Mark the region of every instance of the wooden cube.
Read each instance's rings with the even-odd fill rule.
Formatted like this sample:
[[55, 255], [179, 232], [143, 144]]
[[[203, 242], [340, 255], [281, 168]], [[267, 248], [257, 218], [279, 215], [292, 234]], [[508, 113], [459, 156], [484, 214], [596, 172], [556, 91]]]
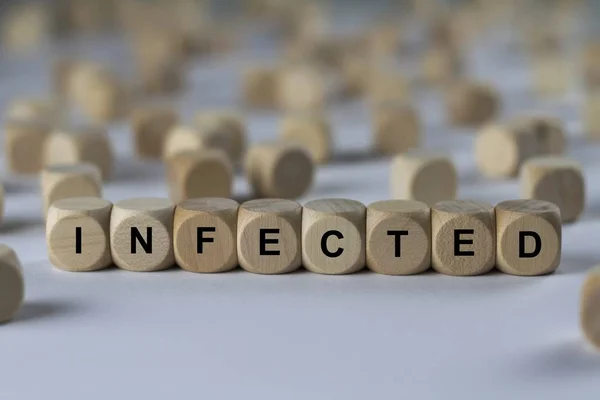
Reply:
[[294, 112], [320, 112], [327, 106], [330, 89], [327, 78], [322, 70], [316, 66], [308, 65], [295, 65], [289, 66], [282, 69], [278, 78], [277, 87], [277, 95], [278, 103], [283, 110]]
[[174, 254], [177, 265], [190, 272], [207, 273], [216, 273], [229, 271], [237, 267], [238, 261], [236, 238], [238, 229], [237, 224], [239, 204], [234, 200], [223, 198], [197, 198], [183, 201], [175, 208], [174, 223]]
[[6, 322], [12, 319], [20, 308], [24, 298], [25, 291], [24, 280], [22, 272], [22, 267], [18, 257], [12, 248], [6, 245], [0, 243], [0, 323]]
[[368, 268], [375, 272], [388, 275], [403, 275], [418, 274], [430, 268], [431, 254], [431, 212], [428, 205], [421, 202], [406, 200], [388, 200], [372, 203], [367, 207], [366, 226], [366, 263]]
[[182, 152], [186, 152], [204, 150], [208, 148], [204, 134], [200, 130], [195, 127], [191, 127], [182, 125], [177, 125], [170, 129], [164, 141], [163, 150], [163, 158], [166, 160]]
[[7, 167], [11, 172], [19, 174], [29, 174], [38, 173], [43, 166], [43, 155], [45, 143], [49, 135], [51, 129], [49, 124], [40, 120], [34, 119], [10, 119], [6, 121], [4, 128], [4, 144]]
[[432, 223], [432, 267], [438, 272], [449, 275], [462, 276], [468, 276], [485, 274], [494, 268], [496, 260], [496, 231], [494, 207], [486, 203], [460, 200], [441, 202], [432, 207], [431, 213]]
[[587, 93], [586, 92], [585, 102], [583, 108], [583, 120], [585, 132], [589, 138], [595, 141], [600, 139], [600, 90], [595, 89]]
[[426, 51], [423, 57], [421, 70], [422, 78], [426, 83], [433, 85], [442, 85], [449, 84], [460, 79], [463, 69], [463, 65], [462, 58], [459, 52], [453, 48], [448, 47], [434, 46]]
[[421, 124], [419, 116], [415, 108], [403, 102], [386, 102], [375, 106], [373, 114], [373, 143], [375, 148], [380, 154], [393, 155], [404, 152], [419, 145], [421, 133]]
[[548, 274], [558, 269], [561, 257], [561, 223], [560, 210], [555, 204], [538, 200], [513, 200], [501, 202], [495, 207], [496, 217], [496, 267], [503, 272], [514, 275], [529, 276]]
[[446, 100], [446, 106], [448, 119], [451, 124], [458, 126], [480, 126], [494, 119], [499, 112], [500, 106], [500, 101], [498, 93], [490, 86], [477, 82], [471, 82], [464, 81], [455, 84], [448, 90]]
[[600, 268], [596, 266], [586, 277], [581, 291], [580, 308], [580, 325], [584, 336], [592, 346], [600, 351]]
[[206, 150], [183, 152], [171, 157], [166, 160], [167, 173], [170, 196], [175, 204], [187, 199], [203, 197], [231, 197], [233, 181], [233, 167], [230, 160], [221, 150], [205, 149]]
[[562, 221], [566, 223], [576, 221], [583, 211], [585, 204], [585, 184], [581, 166], [578, 162], [567, 158], [555, 156], [541, 156], [530, 159], [522, 165], [520, 174], [521, 198], [528, 199], [544, 200], [556, 204], [560, 209]]
[[532, 61], [532, 73], [533, 87], [538, 95], [544, 97], [560, 97], [566, 95], [570, 85], [570, 74], [569, 67], [567, 63], [566, 55], [562, 52], [550, 52], [536, 56]]
[[260, 274], [280, 274], [292, 272], [300, 267], [302, 263], [301, 237], [302, 219], [302, 206], [295, 201], [278, 199], [261, 199], [245, 202], [240, 207], [238, 217], [237, 247], [240, 266], [247, 271]]
[[200, 132], [204, 135], [206, 146], [223, 150], [235, 165], [240, 162], [246, 150], [246, 130], [245, 125], [241, 117], [233, 113], [224, 111], [218, 111], [216, 112], [201, 112], [196, 115], [196, 126]]
[[514, 130], [534, 136], [537, 142], [538, 153], [544, 155], [560, 155], [564, 154], [566, 146], [566, 132], [565, 127], [562, 121], [552, 116], [525, 116], [514, 119], [511, 124]]
[[354, 273], [365, 267], [366, 207], [358, 201], [343, 199], [321, 199], [310, 201], [304, 205], [302, 220], [302, 260], [304, 267], [315, 273], [336, 275]]
[[381, 103], [392, 102], [403, 102], [407, 101], [410, 95], [409, 84], [405, 76], [398, 71], [393, 69], [371, 68], [369, 72], [369, 76], [367, 85], [367, 98], [374, 107]]
[[75, 197], [102, 197], [102, 184], [100, 171], [94, 164], [81, 163], [83, 164], [56, 164], [45, 167], [42, 171], [41, 175], [41, 184], [44, 212], [46, 216], [51, 205], [56, 201]]
[[281, 124], [280, 131], [280, 137], [286, 141], [296, 143], [305, 147], [311, 155], [316, 164], [323, 164], [330, 160], [332, 152], [332, 136], [331, 127], [329, 122], [324, 115], [315, 113], [295, 113], [285, 116]]
[[539, 155], [562, 154], [565, 148], [565, 133], [561, 122], [552, 118], [538, 117], [532, 118], [520, 118], [508, 124], [492, 124], [482, 129], [476, 138], [475, 151], [477, 164], [480, 171], [487, 177], [495, 178], [516, 176], [522, 164], [528, 159]]
[[46, 141], [44, 151], [44, 165], [61, 164], [90, 163], [95, 165], [100, 169], [103, 180], [107, 180], [112, 173], [114, 161], [113, 150], [107, 133], [105, 129], [98, 126], [85, 125], [87, 126], [76, 126], [59, 129], [53, 131]]
[[129, 101], [127, 91], [123, 84], [117, 77], [114, 72], [98, 64], [85, 62], [79, 62], [72, 66], [69, 73], [68, 89], [69, 97], [87, 116], [95, 122], [104, 123], [111, 122], [126, 115]]
[[55, 101], [39, 99], [20, 99], [12, 102], [9, 106], [6, 112], [6, 118], [10, 120], [36, 120], [51, 127], [55, 127], [63, 122], [64, 122], [64, 111], [59, 103]]
[[55, 267], [67, 271], [78, 272], [95, 271], [109, 267], [112, 263], [109, 234], [112, 203], [104, 199], [91, 197], [75, 197], [56, 201], [49, 207], [46, 225], [46, 240], [50, 261]]
[[169, 200], [158, 198], [137, 198], [120, 201], [114, 204], [111, 215], [110, 226], [110, 238], [112, 259], [117, 267], [127, 270], [138, 272], [148, 272], [166, 269], [174, 265], [173, 238], [173, 228], [174, 206]]
[[395, 157], [392, 162], [391, 189], [393, 198], [400, 199], [421, 201], [431, 206], [440, 201], [447, 200], [455, 200], [458, 184], [457, 172], [452, 161], [447, 157], [439, 154], [423, 151], [411, 151]]
[[171, 107], [151, 107], [139, 108], [133, 111], [131, 119], [134, 146], [136, 154], [143, 159], [160, 159], [163, 154], [163, 149], [165, 140], [169, 132], [176, 124], [178, 120], [178, 115]]
[[315, 170], [313, 159], [307, 150], [302, 146], [294, 143], [272, 142], [266, 142], [250, 147], [245, 162], [245, 171], [255, 196], [288, 199], [293, 199], [303, 196], [310, 188], [313, 181]]
[[244, 70], [242, 91], [244, 104], [248, 107], [258, 109], [273, 109], [278, 107], [278, 80], [279, 72], [277, 68], [267, 67], [251, 67]]
[[2, 46], [10, 52], [21, 53], [25, 53], [37, 48], [47, 41], [51, 33], [51, 22], [48, 10], [47, 5], [39, 2], [33, 2], [21, 3], [4, 4], [3, 9], [2, 22], [0, 25], [0, 37]]

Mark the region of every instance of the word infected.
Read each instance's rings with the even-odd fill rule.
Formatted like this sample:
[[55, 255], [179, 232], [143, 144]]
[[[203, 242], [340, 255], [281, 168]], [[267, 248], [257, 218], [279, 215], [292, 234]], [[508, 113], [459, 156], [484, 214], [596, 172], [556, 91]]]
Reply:
[[376, 202], [367, 207], [359, 202], [345, 199], [322, 199], [309, 202], [303, 206], [293, 200], [261, 199], [239, 204], [233, 200], [222, 198], [202, 198], [186, 200], [176, 206], [166, 199], [149, 198], [125, 200], [114, 204], [99, 198], [70, 198], [55, 202], [48, 210], [46, 235], [50, 260], [57, 268], [69, 271], [93, 271], [113, 266], [132, 271], [157, 271], [177, 265], [188, 271], [203, 273], [226, 272], [239, 266], [250, 272], [261, 274], [280, 274], [290, 272], [302, 267], [319, 274], [349, 274], [366, 267], [378, 273], [390, 275], [407, 275], [421, 273], [432, 267], [440, 273], [460, 276], [481, 275], [495, 268], [505, 273], [525, 276], [549, 274], [559, 266], [561, 254], [561, 218], [559, 208], [552, 203], [535, 200], [517, 200], [502, 202], [494, 207], [486, 203], [467, 201], [442, 201], [431, 207], [418, 201], [392, 200]]

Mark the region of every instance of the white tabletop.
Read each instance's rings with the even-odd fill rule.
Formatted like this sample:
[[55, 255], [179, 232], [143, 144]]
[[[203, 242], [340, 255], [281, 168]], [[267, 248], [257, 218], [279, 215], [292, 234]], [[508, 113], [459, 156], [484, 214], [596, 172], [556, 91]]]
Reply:
[[[600, 356], [587, 349], [578, 327], [579, 292], [586, 272], [599, 260], [600, 204], [600, 145], [586, 142], [578, 119], [583, 97], [575, 89], [563, 99], [542, 100], [531, 94], [530, 80], [520, 55], [504, 51], [485, 51], [475, 51], [469, 66], [474, 76], [491, 81], [504, 93], [504, 118], [529, 110], [547, 111], [563, 118], [569, 129], [569, 155], [583, 162], [587, 183], [587, 209], [579, 222], [564, 227], [563, 258], [559, 270], [551, 276], [524, 278], [494, 273], [480, 277], [460, 278], [430, 273], [408, 277], [392, 277], [363, 272], [347, 276], [320, 276], [303, 271], [282, 276], [259, 276], [241, 271], [205, 276], [176, 269], [154, 273], [133, 273], [112, 269], [100, 272], [76, 274], [58, 271], [48, 263], [37, 180], [5, 175], [6, 201], [0, 241], [14, 247], [23, 263], [26, 285], [26, 300], [15, 320], [0, 327], [0, 396], [5, 399], [75, 398], [88, 400], [189, 398], [224, 399], [323, 399], [410, 398], [511, 399], [528, 397], [550, 399], [591, 399], [600, 396]], [[357, 101], [332, 106], [330, 113], [335, 129], [336, 160], [318, 170], [314, 187], [302, 201], [325, 197], [347, 197], [367, 203], [389, 198], [390, 160], [369, 155], [369, 115], [364, 104]], [[496, 202], [519, 197], [518, 180], [490, 181], [480, 176], [473, 161], [473, 133], [446, 128], [441, 101], [435, 92], [417, 91], [414, 97], [426, 122], [424, 148], [450, 152], [460, 174], [459, 197]], [[239, 67], [252, 56], [236, 54], [192, 63], [190, 79], [192, 89], [176, 102], [187, 119], [195, 109], [238, 104]], [[131, 155], [131, 135], [125, 122], [109, 128], [118, 157], [116, 177], [105, 185], [105, 197], [113, 201], [131, 197], [168, 195], [162, 165], [136, 161]], [[0, 56], [0, 110], [13, 98], [48, 94], [46, 50], [36, 55], [16, 58]], [[279, 120], [277, 113], [248, 113], [248, 125], [251, 142], [275, 137]], [[105, 45], [93, 54], [100, 59], [114, 59], [124, 49]], [[242, 176], [236, 177], [235, 196], [246, 197], [249, 189]], [[94, 46], [72, 45], [81, 52]]]

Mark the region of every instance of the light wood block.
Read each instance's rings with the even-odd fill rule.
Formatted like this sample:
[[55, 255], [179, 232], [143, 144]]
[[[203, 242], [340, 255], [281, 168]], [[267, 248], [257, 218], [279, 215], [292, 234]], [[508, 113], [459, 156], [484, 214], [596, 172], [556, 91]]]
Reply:
[[539, 154], [548, 155], [561, 155], [565, 153], [566, 147], [566, 130], [562, 121], [552, 116], [525, 116], [514, 119], [511, 124], [516, 131], [528, 134], [534, 136], [536, 140]]
[[585, 183], [580, 163], [567, 158], [555, 156], [541, 156], [530, 159], [522, 165], [520, 174], [521, 198], [528, 199], [544, 200], [555, 204], [560, 208], [562, 221], [566, 223], [576, 221], [583, 211], [585, 204]]
[[315, 273], [336, 275], [354, 273], [365, 267], [366, 207], [358, 201], [343, 199], [321, 199], [308, 202], [304, 205], [302, 220], [302, 260], [304, 267]]
[[62, 270], [74, 272], [83, 272], [100, 270], [109, 267], [112, 263], [109, 234], [112, 203], [104, 199], [91, 197], [76, 197], [56, 201], [49, 207], [46, 225], [46, 241], [50, 262], [56, 267]]
[[420, 118], [415, 108], [408, 104], [403, 102], [385, 102], [374, 107], [373, 116], [373, 143], [375, 148], [380, 154], [393, 155], [404, 152], [420, 145], [421, 127]]
[[0, 244], [0, 323], [7, 322], [13, 318], [22, 305], [25, 293], [25, 287], [21, 263], [16, 253], [8, 245]]
[[208, 147], [204, 134], [200, 130], [195, 127], [191, 127], [182, 125], [175, 125], [168, 133], [164, 141], [163, 150], [163, 158], [166, 160], [182, 152], [206, 150]]
[[596, 42], [589, 45], [584, 51], [581, 64], [582, 64], [582, 74], [586, 88], [590, 88], [595, 91], [600, 87], [600, 43]]
[[447, 93], [446, 102], [447, 115], [450, 123], [457, 126], [479, 126], [489, 122], [494, 119], [499, 112], [500, 106], [500, 99], [498, 94], [491, 86], [477, 82], [470, 82], [464, 81], [455, 84], [450, 87]]
[[432, 267], [438, 272], [449, 275], [463, 276], [482, 275], [493, 269], [496, 261], [496, 231], [494, 207], [487, 203], [458, 200], [441, 202], [432, 207], [431, 213], [432, 223]]
[[47, 41], [50, 36], [51, 30], [51, 22], [49, 12], [46, 4], [38, 2], [26, 3], [18, 2], [20, 3], [6, 4], [3, 6], [2, 19], [0, 26], [0, 37], [2, 46], [9, 52], [20, 53], [24, 53], [29, 52], [37, 48]]
[[43, 156], [45, 143], [49, 135], [51, 129], [49, 124], [40, 120], [34, 119], [10, 119], [5, 122], [4, 129], [4, 148], [7, 166], [11, 172], [19, 174], [32, 174], [37, 173], [43, 168]]
[[183, 269], [191, 272], [204, 273], [217, 273], [229, 271], [237, 267], [238, 261], [236, 238], [238, 228], [237, 224], [239, 204], [234, 200], [223, 198], [197, 198], [183, 201], [175, 208], [174, 223], [174, 253], [176, 263]]
[[411, 151], [395, 157], [392, 162], [391, 185], [392, 196], [397, 199], [421, 201], [431, 206], [440, 201], [447, 200], [454, 200], [457, 194], [458, 180], [457, 173], [453, 163], [448, 157], [438, 154], [425, 151]]
[[431, 85], [444, 85], [449, 84], [461, 78], [463, 70], [463, 65], [462, 58], [458, 50], [447, 47], [436, 46], [427, 50], [423, 57], [421, 71], [423, 81]]
[[276, 68], [263, 66], [263, 67], [256, 66], [254, 67], [249, 67], [245, 70], [242, 78], [243, 82], [242, 87], [243, 101], [246, 106], [250, 108], [261, 109], [274, 109], [278, 107], [278, 84], [279, 70]]
[[538, 200], [513, 200], [501, 202], [495, 207], [496, 217], [496, 267], [504, 273], [523, 276], [531, 276], [547, 274], [553, 272], [558, 268], [561, 257], [561, 223], [560, 210], [555, 204]]
[[532, 61], [532, 73], [533, 87], [538, 95], [544, 97], [561, 97], [566, 95], [569, 89], [570, 83], [570, 73], [566, 54], [562, 52], [550, 52], [535, 57]]
[[584, 336], [590, 344], [600, 351], [600, 267], [595, 267], [586, 277], [581, 291], [580, 304], [580, 325]]
[[332, 90], [325, 74], [320, 68], [310, 65], [295, 65], [287, 66], [280, 71], [277, 84], [277, 99], [279, 105], [283, 110], [291, 112], [321, 112], [326, 107]]
[[392, 102], [404, 102], [408, 100], [410, 96], [409, 84], [405, 76], [395, 69], [375, 68], [371, 68], [369, 74], [367, 92], [367, 97], [372, 106], [376, 106], [381, 103]]
[[314, 162], [309, 152], [302, 146], [294, 143], [276, 142], [266, 142], [250, 147], [245, 162], [245, 170], [254, 195], [261, 198], [268, 197], [273, 198], [292, 199], [300, 197], [306, 193], [312, 185], [315, 171]]
[[213, 111], [211, 112], [201, 112], [196, 115], [196, 126], [204, 136], [205, 140], [205, 145], [210, 148], [215, 148], [223, 150], [234, 164], [240, 163], [246, 150], [246, 145], [247, 137], [245, 124], [241, 116], [231, 112], [223, 111]]
[[280, 129], [280, 137], [284, 140], [299, 144], [305, 147], [311, 155], [315, 164], [324, 164], [331, 159], [333, 142], [330, 123], [324, 115], [313, 113], [295, 113], [286, 116], [282, 121]]
[[169, 200], [158, 198], [138, 198], [120, 201], [114, 204], [111, 215], [110, 226], [110, 238], [112, 258], [116, 266], [123, 269], [136, 272], [148, 272], [166, 269], [174, 265], [173, 232], [174, 206]]
[[78, 62], [71, 66], [68, 78], [68, 88], [69, 98], [91, 119], [95, 122], [102, 123], [108, 123], [126, 115], [129, 101], [127, 91], [123, 84], [114, 73], [114, 72], [100, 65], [87, 62]]
[[586, 94], [585, 101], [583, 108], [583, 118], [584, 128], [588, 138], [595, 141], [600, 140], [600, 90], [596, 89]]
[[565, 150], [565, 133], [561, 122], [552, 118], [543, 117], [535, 117], [531, 118], [520, 118], [508, 124], [492, 124], [482, 129], [476, 138], [475, 149], [476, 160], [479, 170], [486, 176], [492, 178], [504, 178], [516, 176], [521, 166], [528, 159], [540, 155], [562, 154]]
[[136, 154], [143, 159], [160, 159], [163, 154], [163, 149], [165, 140], [170, 130], [177, 124], [178, 116], [176, 112], [170, 107], [143, 107], [135, 109], [132, 113], [131, 119], [134, 147]]
[[64, 122], [64, 112], [60, 104], [55, 101], [39, 99], [20, 99], [12, 102], [8, 107], [6, 114], [6, 119], [25, 120], [37, 120], [50, 126], [55, 127]]
[[184, 152], [178, 154], [166, 160], [167, 173], [170, 196], [174, 203], [178, 203], [187, 199], [203, 197], [231, 197], [233, 182], [233, 167], [230, 161], [222, 150], [206, 149], [205, 150]]
[[301, 238], [302, 220], [302, 206], [295, 201], [278, 199], [260, 199], [248, 201], [242, 204], [239, 209], [237, 243], [238, 255], [240, 266], [247, 271], [259, 274], [280, 274], [292, 272], [300, 267], [302, 263], [302, 242]]
[[431, 260], [431, 211], [428, 205], [421, 202], [406, 200], [387, 200], [373, 203], [367, 207], [366, 228], [366, 263], [368, 268], [375, 272], [388, 275], [408, 275], [420, 273], [430, 268]]
[[95, 165], [86, 163], [80, 164], [57, 164], [45, 167], [40, 174], [44, 213], [46, 215], [51, 205], [59, 200], [77, 197], [102, 197], [102, 184], [100, 171]]
[[103, 180], [109, 179], [112, 173], [114, 161], [113, 150], [107, 133], [105, 129], [98, 126], [86, 125], [88, 126], [75, 126], [54, 130], [47, 139], [45, 145], [43, 159], [46, 166], [57, 164], [66, 164], [89, 163], [96, 165], [99, 169]]

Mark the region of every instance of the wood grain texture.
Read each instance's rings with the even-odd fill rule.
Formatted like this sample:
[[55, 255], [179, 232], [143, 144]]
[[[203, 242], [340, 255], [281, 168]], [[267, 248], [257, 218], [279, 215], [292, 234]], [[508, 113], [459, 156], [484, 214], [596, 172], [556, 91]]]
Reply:
[[336, 275], [354, 273], [365, 267], [366, 217], [366, 207], [361, 203], [353, 200], [343, 199], [321, 199], [308, 202], [304, 205], [302, 220], [302, 260], [304, 267], [315, 273]]
[[166, 137], [171, 129], [176, 125], [179, 117], [173, 109], [165, 106], [161, 107], [157, 106], [147, 106], [134, 109], [131, 116], [131, 123], [135, 153], [142, 159], [159, 159], [162, 157], [164, 144]]
[[[216, 273], [229, 271], [237, 267], [238, 263], [237, 240], [237, 224], [239, 204], [233, 200], [225, 198], [197, 198], [184, 201], [177, 205], [174, 216], [174, 249], [175, 261], [181, 268], [191, 272], [206, 273]], [[213, 240], [209, 242], [202, 242], [203, 238]], [[199, 242], [202, 246], [199, 250]]]
[[75, 197], [102, 197], [102, 188], [101, 173], [97, 166], [87, 163], [80, 164], [56, 164], [45, 167], [40, 174], [43, 208], [44, 215], [47, 215], [48, 210], [53, 203], [59, 200]]
[[331, 157], [333, 149], [332, 136], [330, 123], [325, 116], [319, 113], [312, 113], [293, 113], [285, 116], [281, 122], [280, 131], [280, 136], [283, 140], [302, 145], [307, 149], [316, 164], [325, 164]]
[[498, 93], [489, 85], [477, 82], [467, 81], [463, 81], [453, 84], [448, 90], [446, 96], [446, 106], [448, 121], [452, 124], [458, 126], [480, 126], [493, 120], [499, 112], [501, 103]]
[[[56, 267], [65, 271], [78, 272], [96, 271], [109, 267], [112, 263], [109, 234], [112, 203], [103, 199], [91, 197], [76, 197], [55, 201], [49, 209], [46, 224], [46, 241], [50, 262]], [[78, 239], [78, 229], [80, 233], [80, 239]]]
[[581, 291], [580, 300], [580, 326], [584, 336], [591, 345], [600, 351], [600, 267], [595, 267], [586, 277]]
[[300, 267], [302, 263], [301, 239], [302, 221], [302, 206], [295, 201], [282, 199], [258, 199], [243, 203], [240, 207], [238, 218], [238, 230], [237, 241], [238, 255], [240, 266], [247, 271], [259, 274], [280, 274], [292, 272]]
[[367, 207], [366, 226], [366, 263], [368, 268], [375, 272], [388, 275], [409, 275], [423, 272], [430, 268], [431, 260], [431, 211], [428, 205], [421, 202], [406, 200], [387, 200], [373, 203]]
[[495, 208], [496, 216], [496, 265], [499, 270], [505, 273], [523, 276], [531, 276], [547, 274], [556, 270], [560, 264], [562, 231], [560, 213], [559, 208], [554, 204], [545, 201], [533, 200], [512, 200], [499, 203]]
[[204, 136], [205, 145], [210, 148], [214, 148], [223, 150], [234, 164], [240, 163], [246, 150], [247, 135], [245, 124], [241, 115], [227, 111], [204, 111], [196, 114], [195, 121], [195, 125]]
[[[174, 265], [173, 238], [173, 229], [174, 207], [170, 200], [158, 198], [138, 198], [120, 201], [114, 204], [111, 216], [110, 229], [111, 252], [114, 264], [123, 269], [138, 272], [148, 272], [166, 269]], [[146, 246], [145, 248], [137, 237], [133, 237], [132, 228], [137, 229]], [[151, 232], [151, 240], [147, 233]], [[132, 252], [134, 245], [136, 252]]]
[[255, 196], [263, 198], [274, 198], [293, 199], [304, 195], [312, 185], [315, 171], [314, 162], [308, 151], [302, 146], [294, 143], [278, 142], [263, 142], [250, 147], [245, 160], [245, 171]]
[[176, 203], [192, 198], [209, 197], [231, 197], [233, 182], [233, 167], [228, 157], [221, 150], [203, 149], [204, 150], [181, 152], [166, 160], [167, 178], [171, 199]]
[[488, 272], [493, 269], [496, 259], [496, 231], [494, 207], [486, 203], [461, 200], [439, 202], [431, 208], [432, 225], [432, 267], [438, 272], [449, 275], [464, 276], [480, 275]]
[[545, 200], [555, 204], [560, 208], [562, 221], [566, 223], [576, 221], [583, 211], [585, 204], [585, 182], [580, 163], [568, 158], [556, 156], [541, 156], [530, 159], [522, 166], [520, 174], [521, 197], [527, 199]]
[[382, 154], [391, 155], [395, 155], [419, 146], [421, 139], [421, 124], [419, 116], [415, 108], [404, 102], [388, 102], [377, 104], [373, 109], [373, 144], [376, 151]]
[[87, 125], [73, 126], [54, 130], [47, 139], [45, 144], [43, 157], [44, 165], [49, 166], [55, 164], [65, 164], [88, 163], [94, 164], [100, 169], [102, 180], [108, 180], [112, 175], [114, 164], [114, 156], [112, 147], [106, 129], [99, 126]]
[[11, 247], [0, 243], [0, 323], [6, 322], [12, 319], [20, 308], [24, 298], [25, 292], [25, 288], [21, 264], [17, 255]]
[[43, 168], [43, 156], [45, 143], [50, 133], [51, 128], [48, 123], [38, 119], [22, 118], [9, 118], [4, 125], [4, 149], [7, 167], [12, 172], [18, 174], [32, 174], [37, 173]]
[[421, 201], [431, 206], [441, 201], [455, 199], [458, 188], [458, 179], [456, 170], [452, 161], [447, 156], [426, 151], [415, 150], [398, 155], [392, 161], [391, 185], [392, 196], [397, 199]]

